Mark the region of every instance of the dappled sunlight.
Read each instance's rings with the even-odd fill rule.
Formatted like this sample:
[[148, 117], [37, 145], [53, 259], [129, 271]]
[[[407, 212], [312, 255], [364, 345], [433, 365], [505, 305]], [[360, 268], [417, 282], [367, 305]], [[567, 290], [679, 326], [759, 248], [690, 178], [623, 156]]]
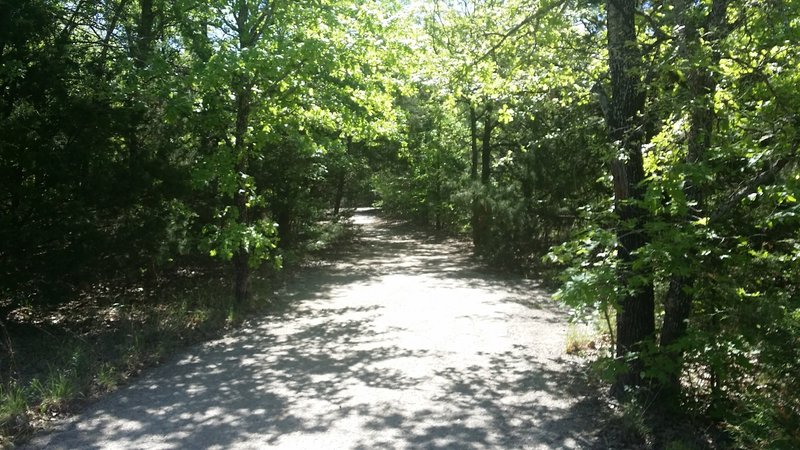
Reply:
[[585, 446], [592, 433], [592, 403], [586, 403], [581, 364], [564, 355], [565, 316], [530, 280], [486, 273], [461, 242], [433, 239], [424, 234], [383, 222], [374, 215], [360, 213], [354, 219], [363, 229], [359, 244], [335, 264], [303, 270], [278, 294], [288, 305], [281, 313], [254, 320], [224, 338], [194, 348], [107, 398], [53, 434], [34, 438], [32, 447], [65, 448], [251, 448], [263, 446], [278, 448], [574, 448]]

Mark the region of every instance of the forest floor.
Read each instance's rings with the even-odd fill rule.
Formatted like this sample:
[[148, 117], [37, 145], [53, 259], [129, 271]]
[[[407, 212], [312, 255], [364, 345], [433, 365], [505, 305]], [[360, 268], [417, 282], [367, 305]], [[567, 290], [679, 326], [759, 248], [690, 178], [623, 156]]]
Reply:
[[285, 308], [249, 322], [224, 337], [189, 349], [90, 406], [80, 414], [34, 436], [24, 448], [364, 448], [535, 448], [595, 448], [607, 406], [586, 381], [585, 362], [564, 352], [567, 329], [566, 315], [533, 280], [490, 272], [472, 257], [469, 246], [460, 241], [434, 236], [383, 220], [370, 211], [362, 211], [353, 218], [362, 231], [354, 244], [336, 258], [297, 271], [278, 294]]

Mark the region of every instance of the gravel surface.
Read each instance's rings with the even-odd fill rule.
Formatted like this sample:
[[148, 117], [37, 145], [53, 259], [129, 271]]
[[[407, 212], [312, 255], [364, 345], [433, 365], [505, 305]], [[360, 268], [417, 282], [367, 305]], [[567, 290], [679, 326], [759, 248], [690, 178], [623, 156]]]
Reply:
[[300, 271], [279, 295], [291, 303], [286, 312], [254, 320], [224, 338], [197, 346], [98, 402], [79, 415], [32, 439], [25, 448], [81, 449], [184, 448], [400, 449], [589, 448], [596, 432], [595, 419], [600, 409], [585, 384], [581, 362], [565, 354], [566, 317], [533, 281], [489, 273], [471, 258], [469, 248], [456, 241], [442, 240], [383, 221], [365, 211], [354, 218], [362, 228], [361, 240], [340, 260]]

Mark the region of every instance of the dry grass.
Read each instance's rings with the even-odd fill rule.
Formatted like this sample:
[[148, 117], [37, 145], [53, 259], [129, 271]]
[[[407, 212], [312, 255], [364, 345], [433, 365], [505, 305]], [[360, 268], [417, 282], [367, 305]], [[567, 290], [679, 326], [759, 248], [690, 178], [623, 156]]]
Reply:
[[565, 350], [567, 354], [583, 355], [587, 352], [596, 350], [598, 346], [597, 342], [599, 338], [589, 327], [582, 325], [570, 324], [568, 328], [566, 339], [566, 345]]

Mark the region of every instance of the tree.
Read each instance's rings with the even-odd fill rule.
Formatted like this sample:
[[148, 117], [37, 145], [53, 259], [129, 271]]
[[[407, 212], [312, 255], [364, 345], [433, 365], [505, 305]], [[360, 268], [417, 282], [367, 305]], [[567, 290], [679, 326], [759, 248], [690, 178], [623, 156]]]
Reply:
[[[607, 17], [608, 59], [611, 93], [606, 119], [610, 139], [617, 153], [611, 164], [614, 186], [615, 209], [619, 220], [619, 229], [617, 233], [618, 246], [617, 250], [620, 263], [620, 284], [623, 288], [617, 316], [616, 345], [617, 358], [629, 358], [629, 353], [639, 351], [644, 342], [653, 338], [655, 327], [653, 290], [650, 277], [642, 270], [634, 267], [636, 252], [643, 248], [647, 241], [645, 230], [646, 213], [637, 202], [643, 201], [645, 175], [641, 150], [644, 143], [644, 125], [642, 121], [645, 97], [641, 81], [641, 58], [637, 41], [636, 19], [637, 0], [609, 0], [606, 4]], [[637, 384], [642, 367], [641, 362], [634, 362], [628, 371], [620, 374], [617, 385]]]
[[[683, 189], [687, 204], [687, 220], [691, 222], [705, 217], [706, 211], [704, 190], [707, 162], [714, 132], [714, 118], [716, 114], [713, 104], [713, 94], [716, 90], [718, 75], [712, 68], [719, 65], [721, 55], [719, 45], [729, 32], [727, 21], [728, 0], [713, 0], [709, 12], [698, 14], [694, 10], [698, 7], [690, 2], [683, 2], [677, 6], [677, 23], [681, 24], [681, 34], [677, 38], [680, 47], [679, 54], [686, 67], [685, 95], [688, 108], [688, 126], [685, 162], [687, 169], [687, 179]], [[660, 338], [660, 347], [669, 357], [671, 370], [662, 386], [662, 395], [675, 402], [680, 392], [680, 376], [682, 365], [682, 349], [679, 341], [685, 337], [691, 310], [693, 281], [681, 272], [683, 268], [691, 267], [697, 258], [696, 250], [691, 248], [685, 253], [676, 256], [674, 264], [679, 268], [671, 275], [664, 303], [664, 315]], [[708, 48], [709, 55], [703, 54], [703, 42]], [[704, 37], [701, 41], [701, 29]], [[694, 18], [699, 15], [700, 21]]]

